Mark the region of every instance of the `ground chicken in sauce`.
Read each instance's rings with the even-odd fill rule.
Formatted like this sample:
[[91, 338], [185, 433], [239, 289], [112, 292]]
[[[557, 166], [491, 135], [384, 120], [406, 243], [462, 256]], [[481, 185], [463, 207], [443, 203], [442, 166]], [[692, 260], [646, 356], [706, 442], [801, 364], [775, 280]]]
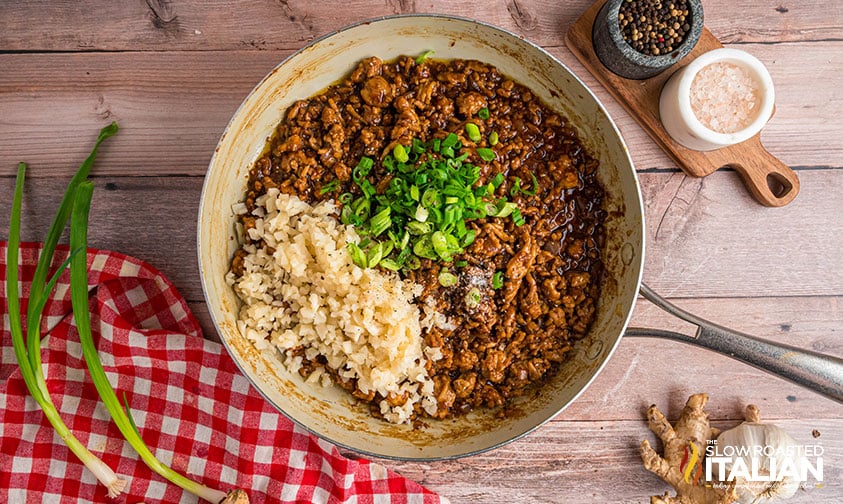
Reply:
[[[317, 96], [296, 102], [287, 112], [265, 154], [252, 168], [246, 204], [251, 212], [256, 198], [272, 187], [312, 203], [356, 189], [351, 180], [352, 169], [364, 155], [378, 160], [397, 143], [408, 145], [415, 139], [425, 142], [456, 132], [466, 153], [478, 147], [493, 148], [497, 157], [488, 163], [474, 156], [470, 161], [480, 168], [480, 185], [501, 172], [505, 180], [496, 191], [517, 204], [526, 223], [518, 227], [511, 219], [478, 218], [465, 224], [476, 231], [476, 240], [447, 267], [457, 278], [457, 284], [443, 288], [437, 279], [443, 264], [423, 258], [420, 268], [403, 274], [425, 287], [421, 299], [432, 297], [438, 311], [447, 316], [450, 329], [434, 327], [424, 334], [427, 345], [442, 348], [443, 359], [428, 362], [428, 370], [434, 382], [439, 418], [454, 416], [481, 407], [506, 409], [509, 399], [526, 394], [555, 374], [575, 341], [585, 335], [594, 319], [603, 271], [600, 252], [604, 239], [603, 191], [596, 177], [598, 162], [587, 153], [567, 119], [546, 107], [530, 90], [499, 73], [492, 65], [466, 60], [416, 62], [407, 56], [388, 63], [373, 57], [360, 62], [349, 76]], [[511, 190], [516, 177], [525, 182], [536, 178], [536, 195]], [[368, 178], [381, 192], [387, 173], [377, 162]], [[465, 124], [469, 120], [477, 124], [483, 137], [476, 143], [465, 137]], [[358, 398], [369, 401], [383, 399], [360, 394], [351, 382], [344, 384]], [[302, 367], [304, 374], [323, 364], [315, 360]], [[242, 257], [238, 252], [231, 263], [236, 275]], [[502, 285], [495, 288], [492, 276], [501, 271]], [[497, 132], [498, 143], [489, 145], [489, 133]], [[333, 180], [337, 189], [319, 194]], [[241, 218], [246, 229], [253, 224], [248, 216]], [[485, 109], [489, 117], [478, 120], [478, 113]], [[476, 302], [465, 303], [469, 293]]]

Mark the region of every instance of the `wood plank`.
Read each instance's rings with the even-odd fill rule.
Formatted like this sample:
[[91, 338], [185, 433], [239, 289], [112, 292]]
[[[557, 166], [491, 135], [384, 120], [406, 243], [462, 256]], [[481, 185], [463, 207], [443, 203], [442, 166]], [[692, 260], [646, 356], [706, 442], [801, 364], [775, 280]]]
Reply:
[[641, 175], [646, 212], [647, 242], [644, 281], [663, 295], [671, 297], [749, 296], [837, 295], [843, 286], [843, 275], [838, 274], [843, 263], [838, 242], [843, 234], [843, 200], [839, 196], [843, 190], [843, 180], [832, 171], [801, 171], [802, 187], [800, 196], [785, 208], [770, 209], [757, 205], [743, 188], [739, 176], [733, 172], [719, 172], [704, 178], [693, 178], [677, 173], [666, 176]]
[[[338, 16], [336, 3], [296, 0], [276, 2], [260, 1], [245, 2], [189, 0], [149, 0], [145, 2], [115, 2], [104, 0], [78, 5], [72, 2], [56, 2], [48, 0], [0, 1], [0, 51], [189, 50], [284, 50], [295, 49], [316, 38], [350, 23], [380, 16], [402, 13], [436, 13], [469, 16], [514, 32], [544, 46], [561, 44], [565, 30], [591, 4], [591, 0], [574, 0], [563, 2], [551, 0], [509, 0], [505, 3], [491, 2], [433, 0], [425, 2], [393, 0], [382, 2], [355, 0], [342, 2], [342, 16]], [[773, 3], [740, 0], [733, 2], [706, 3], [706, 25], [726, 43], [838, 39], [843, 28], [843, 11], [839, 3], [832, 2], [815, 9], [812, 4], [790, 3], [786, 7]]]
[[12, 174], [19, 160], [33, 163], [32, 177], [43, 177], [72, 173], [79, 162], [86, 157], [99, 129], [114, 119], [121, 127], [121, 132], [102, 147], [101, 173], [147, 175], [204, 174], [216, 143], [235, 110], [251, 89], [285, 54], [257, 53], [190, 53], [168, 52], [151, 54], [138, 53], [96, 54], [0, 55], [0, 84], [0, 173]]
[[[289, 52], [245, 52], [62, 54], [0, 54], [0, 117], [0, 175], [12, 175], [19, 160], [33, 163], [33, 177], [50, 177], [72, 173], [78, 161], [85, 158], [98, 128], [117, 119], [123, 130], [104, 147], [100, 173], [111, 175], [143, 175], [204, 174], [216, 143], [233, 113], [252, 87]], [[761, 137], [772, 153], [790, 166], [843, 166], [843, 143], [827, 140], [843, 136], [843, 88], [837, 85], [837, 75], [843, 67], [843, 41], [810, 44], [810, 51], [802, 44], [745, 46], [769, 67], [777, 86], [778, 110]], [[639, 169], [676, 166], [564, 47], [550, 50], [565, 63], [595, 92], [619, 125]], [[817, 70], [811, 93], [804, 93], [806, 66]]]
[[[531, 504], [536, 503], [649, 503], [649, 496], [662, 494], [672, 488], [643, 468], [638, 451], [640, 442], [646, 438], [653, 444], [655, 437], [647, 428], [642, 409], [641, 421], [579, 422], [551, 422], [525, 438], [488, 453], [453, 461], [418, 463], [381, 461], [386, 465], [440, 493], [455, 502]], [[776, 421], [775, 423], [804, 444], [820, 444], [823, 448], [823, 486], [817, 489], [812, 479], [788, 503], [801, 504], [838, 502], [843, 482], [843, 449], [838, 441], [843, 435], [843, 420], [828, 418]], [[736, 421], [714, 423], [717, 427], [726, 428], [734, 426]], [[815, 428], [821, 432], [820, 439], [814, 439], [810, 432]]]
[[[771, 209], [759, 206], [744, 190], [736, 172], [719, 172], [698, 180], [679, 173], [642, 173], [640, 177], [646, 212], [647, 243], [644, 281], [663, 295], [673, 298], [718, 297], [841, 296], [843, 287], [843, 261], [840, 239], [843, 234], [843, 198], [843, 183], [838, 170], [802, 170], [803, 187], [801, 196], [785, 208]], [[97, 190], [94, 200], [91, 220], [91, 246], [114, 249], [147, 260], [169, 275], [189, 300], [201, 300], [195, 246], [195, 220], [203, 178], [197, 177], [116, 177], [100, 174], [111, 171], [114, 161], [104, 158], [95, 168]], [[39, 240], [48, 227], [57, 195], [63, 192], [67, 178], [38, 178], [37, 171], [41, 165], [34, 160], [35, 176], [28, 181], [24, 203], [24, 240]], [[0, 194], [12, 194], [13, 178], [1, 177]], [[9, 215], [11, 199], [0, 197], [0, 215]], [[0, 236], [7, 236], [7, 218], [0, 219]], [[105, 154], [115, 152], [116, 144], [104, 150]]]

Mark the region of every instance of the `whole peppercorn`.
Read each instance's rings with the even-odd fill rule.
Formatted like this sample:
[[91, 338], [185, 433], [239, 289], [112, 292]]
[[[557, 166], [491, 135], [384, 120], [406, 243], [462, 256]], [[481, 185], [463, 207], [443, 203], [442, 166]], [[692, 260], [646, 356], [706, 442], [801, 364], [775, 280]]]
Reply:
[[624, 0], [621, 4], [618, 16], [618, 24], [624, 40], [637, 51], [643, 54], [656, 56], [670, 53], [679, 47], [690, 29], [689, 9], [686, 0]]

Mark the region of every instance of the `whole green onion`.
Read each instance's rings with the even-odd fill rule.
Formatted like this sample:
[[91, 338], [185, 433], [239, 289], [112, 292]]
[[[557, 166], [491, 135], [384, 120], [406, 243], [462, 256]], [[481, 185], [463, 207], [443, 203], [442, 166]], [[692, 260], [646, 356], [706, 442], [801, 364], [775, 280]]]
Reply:
[[[88, 301], [87, 270], [87, 224], [93, 185], [86, 180], [94, 161], [99, 143], [117, 132], [117, 123], [112, 123], [101, 131], [91, 155], [85, 160], [69, 183], [50, 228], [37, 264], [29, 299], [27, 337], [24, 341], [21, 323], [17, 266], [7, 268], [7, 286], [8, 308], [14, 350], [25, 384], [59, 436], [71, 450], [107, 488], [110, 497], [119, 496], [127, 482], [117, 477], [115, 473], [75, 438], [61, 419], [50, 397], [41, 367], [40, 350], [40, 319], [47, 300], [64, 269], [70, 266], [72, 307], [84, 355], [93, 382], [111, 415], [125, 437], [151, 468], [172, 482], [213, 503], [228, 504], [248, 504], [248, 498], [244, 491], [234, 490], [228, 494], [202, 486], [180, 475], [156, 459], [143, 442], [128, 409], [124, 412], [114, 391], [106, 377], [92, 339]], [[13, 202], [7, 254], [8, 265], [19, 265], [19, 255], [21, 206], [25, 164], [20, 163]], [[69, 217], [71, 221], [71, 253], [48, 282], [44, 282], [60, 236]]]
[[[27, 324], [27, 338], [36, 340], [37, 357], [28, 351], [22, 328], [18, 280], [21, 210], [23, 187], [26, 164], [20, 163], [18, 170], [13, 200], [7, 247], [7, 272], [6, 291], [10, 330], [15, 355], [25, 384], [33, 398], [40, 407], [57, 434], [68, 447], [107, 489], [109, 497], [118, 497], [126, 485], [126, 480], [117, 477], [114, 471], [87, 449], [70, 431], [62, 419], [50, 396], [40, 364], [40, 341], [37, 331], [46, 300], [68, 261], [55, 273], [52, 280], [38, 287], [36, 296], [31, 294], [35, 289], [35, 282], [30, 290], [28, 319], [34, 320], [34, 324]], [[42, 250], [39, 262], [52, 262], [52, 256], [55, 249], [55, 243], [49, 256]], [[46, 278], [47, 268], [43, 268], [42, 283]], [[64, 197], [60, 209], [70, 200]], [[78, 255], [85, 257], [84, 253]]]

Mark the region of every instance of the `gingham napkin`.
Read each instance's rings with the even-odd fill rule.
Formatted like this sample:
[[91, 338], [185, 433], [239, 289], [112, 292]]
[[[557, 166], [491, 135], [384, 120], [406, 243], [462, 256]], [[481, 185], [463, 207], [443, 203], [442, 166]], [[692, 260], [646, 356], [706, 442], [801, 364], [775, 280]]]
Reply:
[[[173, 285], [158, 270], [136, 259], [113, 252], [90, 250], [88, 256], [92, 321], [101, 360], [120, 398], [125, 391], [140, 433], [157, 458], [206, 485], [225, 491], [235, 487], [247, 490], [252, 503], [310, 502], [390, 503], [435, 503], [448, 501], [377, 464], [343, 457], [335, 447], [306, 433], [272, 408], [254, 391], [219, 344], [203, 339], [198, 323]], [[73, 321], [66, 271], [44, 311], [42, 357], [50, 393], [66, 424], [81, 442], [129, 482], [126, 493], [116, 499], [108, 499], [105, 490], [56, 435], [37, 404], [31, 399], [17, 368], [9, 331], [5, 293], [6, 244], [0, 241], [0, 308], [4, 314], [0, 358], [0, 503], [43, 503], [138, 502], [194, 503], [199, 500], [147, 469], [110, 419], [88, 375]], [[21, 246], [21, 289], [27, 295], [41, 245], [27, 242]], [[67, 248], [58, 248], [56, 266], [67, 254]]]

